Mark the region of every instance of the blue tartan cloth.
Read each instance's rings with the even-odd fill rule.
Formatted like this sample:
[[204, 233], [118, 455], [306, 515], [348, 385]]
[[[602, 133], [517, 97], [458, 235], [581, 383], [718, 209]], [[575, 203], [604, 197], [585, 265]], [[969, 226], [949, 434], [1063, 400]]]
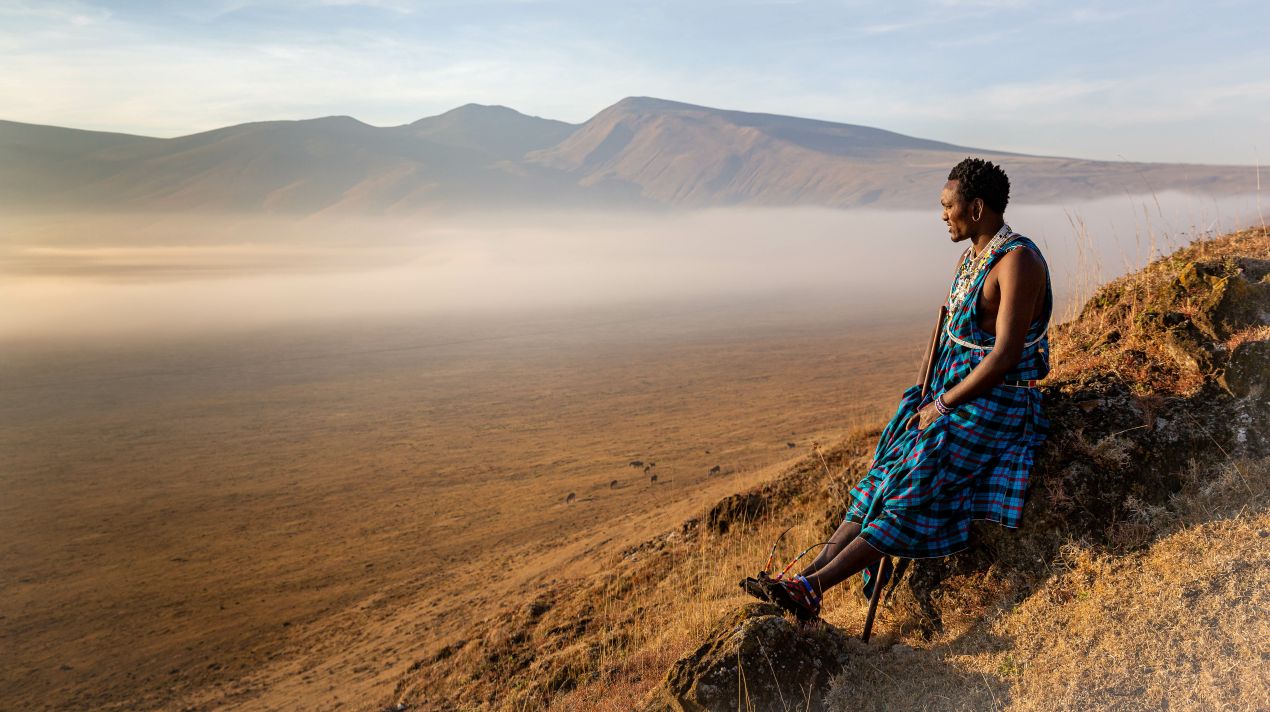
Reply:
[[[946, 330], [939, 336], [931, 389], [923, 400], [920, 384], [906, 389], [896, 412], [880, 436], [870, 470], [851, 491], [846, 520], [860, 523], [862, 539], [887, 555], [905, 558], [942, 557], [967, 548], [972, 520], [990, 520], [1012, 528], [1019, 526], [1035, 447], [1045, 440], [1048, 424], [1041, 411], [1041, 393], [1036, 389], [1002, 384], [932, 423], [923, 432], [907, 425], [914, 414], [941, 393], [962, 381], [989, 351], [959, 344], [955, 339], [990, 350], [995, 338], [979, 328], [978, 299], [989, 271], [1010, 250], [1025, 248], [1041, 253], [1032, 240], [1008, 230], [1008, 238], [991, 255], [971, 287], [968, 298], [948, 314]], [[1047, 329], [1053, 302], [1047, 267], [1044, 314], [1030, 325], [1020, 363], [1005, 378], [1006, 382], [1042, 379], [1049, 371]], [[865, 573], [865, 593], [869, 596], [875, 567]]]

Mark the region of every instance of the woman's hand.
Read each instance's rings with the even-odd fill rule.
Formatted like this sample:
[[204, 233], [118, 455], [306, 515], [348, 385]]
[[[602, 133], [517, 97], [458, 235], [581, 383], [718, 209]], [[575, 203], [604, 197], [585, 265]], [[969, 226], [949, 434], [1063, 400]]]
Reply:
[[942, 416], [932, 401], [920, 409], [910, 420], [909, 427], [913, 427], [914, 423], [919, 431], [924, 431], [931, 424]]

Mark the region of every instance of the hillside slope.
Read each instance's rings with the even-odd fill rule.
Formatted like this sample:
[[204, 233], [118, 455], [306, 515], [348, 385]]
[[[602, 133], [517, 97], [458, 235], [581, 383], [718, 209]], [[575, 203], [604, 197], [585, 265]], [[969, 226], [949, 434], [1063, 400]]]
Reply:
[[[762, 488], [732, 496], [681, 527], [611, 559], [606, 574], [587, 580], [544, 582], [535, 599], [472, 628], [473, 635], [436, 650], [374, 705], [422, 709], [734, 709], [745, 701], [775, 709], [1160, 709], [1267, 708], [1270, 686], [1262, 673], [1270, 632], [1266, 594], [1270, 568], [1265, 545], [1270, 523], [1270, 232], [1256, 229], [1193, 245], [1101, 289], [1078, 319], [1053, 332], [1055, 370], [1045, 388], [1053, 432], [1034, 469], [1023, 526], [1014, 532], [983, 525], [972, 549], [947, 559], [918, 561], [879, 618], [873, 643], [852, 642], [862, 626], [864, 606], [856, 580], [827, 594], [824, 630], [803, 634], [748, 602], [735, 581], [760, 567], [777, 533], [793, 526], [779, 558], [822, 540], [843, 516], [845, 493], [867, 468], [877, 431], [862, 431], [831, 447], [816, 447], [793, 469]], [[815, 649], [816, 689], [798, 687], [775, 667]], [[738, 654], [723, 675], [706, 665], [712, 645], [722, 651], [735, 632]], [[761, 658], [744, 658], [747, 631], [766, 636]], [[771, 689], [780, 703], [757, 699], [759, 689]], [[829, 690], [825, 671], [838, 675]]]

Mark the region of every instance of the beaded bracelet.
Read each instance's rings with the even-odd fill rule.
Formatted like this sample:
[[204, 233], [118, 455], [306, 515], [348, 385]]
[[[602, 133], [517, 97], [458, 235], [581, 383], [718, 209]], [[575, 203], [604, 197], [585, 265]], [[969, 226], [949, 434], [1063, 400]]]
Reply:
[[934, 404], [937, 410], [942, 416], [946, 416], [952, 413], [954, 409], [945, 404], [942, 399], [942, 393], [934, 399]]

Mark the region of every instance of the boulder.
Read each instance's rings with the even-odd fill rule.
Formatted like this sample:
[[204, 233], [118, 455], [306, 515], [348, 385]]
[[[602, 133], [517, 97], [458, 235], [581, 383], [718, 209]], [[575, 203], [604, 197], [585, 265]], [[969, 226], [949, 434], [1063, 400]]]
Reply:
[[784, 617], [780, 608], [770, 603], [750, 603], [724, 616], [715, 624], [703, 644], [673, 665], [658, 688], [650, 696], [644, 712], [720, 712], [741, 709], [764, 710], [821, 710], [831, 677], [841, 671], [851, 642], [842, 632], [822, 621], [805, 630]]
[[1254, 390], [1264, 391], [1265, 384], [1270, 383], [1270, 341], [1252, 341], [1241, 344], [1232, 350], [1226, 370], [1219, 379], [1220, 384], [1231, 394], [1237, 397], [1249, 396]]

